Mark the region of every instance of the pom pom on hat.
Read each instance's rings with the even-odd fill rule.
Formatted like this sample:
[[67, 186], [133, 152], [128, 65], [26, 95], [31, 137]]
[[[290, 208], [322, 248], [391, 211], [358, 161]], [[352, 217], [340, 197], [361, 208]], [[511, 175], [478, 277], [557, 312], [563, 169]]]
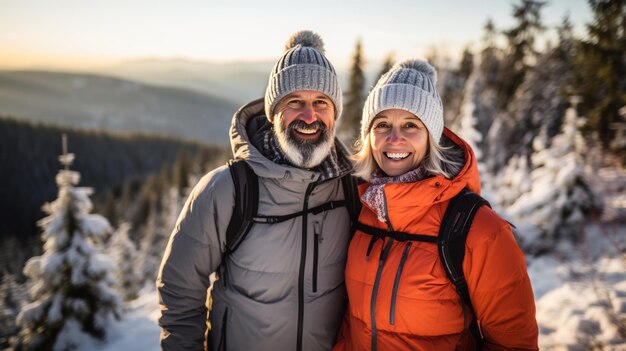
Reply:
[[434, 67], [426, 61], [414, 59], [412, 60], [407, 60], [397, 63], [395, 68], [398, 69], [404, 68], [407, 69], [411, 69], [422, 73], [431, 79], [432, 83], [435, 84], [437, 83], [437, 73]]
[[324, 43], [321, 37], [316, 33], [309, 30], [304, 30], [295, 33], [289, 38], [285, 44], [285, 52], [293, 48], [298, 45], [314, 48], [322, 54], [325, 54]]

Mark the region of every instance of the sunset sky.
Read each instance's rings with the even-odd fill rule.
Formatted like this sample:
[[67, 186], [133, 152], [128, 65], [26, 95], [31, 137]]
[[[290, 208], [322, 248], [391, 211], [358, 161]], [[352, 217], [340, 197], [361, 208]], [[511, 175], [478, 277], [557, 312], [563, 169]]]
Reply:
[[[455, 57], [466, 44], [477, 45], [483, 34], [483, 25], [490, 16], [498, 28], [507, 28], [512, 25], [512, 1], [500, 0], [451, 1], [397, 0], [358, 1], [320, 0], [313, 2], [269, 0], [248, 1], [186, 0], [173, 1], [91, 0], [0, 0], [0, 68], [11, 69], [35, 68], [70, 69], [94, 68], [127, 60], [150, 58], [168, 59], [175, 58], [209, 61], [242, 61], [273, 60], [282, 53], [284, 43], [292, 32], [302, 29], [311, 29], [321, 34], [326, 44], [327, 56], [338, 65], [346, 65], [352, 55], [356, 39], [361, 37], [366, 60], [376, 61], [393, 51], [399, 59], [423, 55], [435, 46]], [[568, 12], [578, 35], [585, 34], [584, 24], [590, 21], [592, 15], [586, 0], [553, 0], [543, 9], [543, 23], [554, 28]]]

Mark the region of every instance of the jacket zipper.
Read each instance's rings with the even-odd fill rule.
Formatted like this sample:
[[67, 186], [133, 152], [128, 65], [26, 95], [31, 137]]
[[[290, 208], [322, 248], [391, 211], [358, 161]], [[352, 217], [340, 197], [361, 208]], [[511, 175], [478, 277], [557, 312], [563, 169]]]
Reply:
[[313, 292], [316, 293], [317, 291], [318, 269], [319, 244], [321, 239], [320, 223], [315, 221], [314, 226], [314, 245], [313, 268], [313, 275], [312, 279], [313, 287]]
[[377, 348], [377, 339], [376, 320], [375, 316], [376, 306], [376, 300], [384, 263], [390, 249], [394, 240], [393, 238], [389, 238], [389, 239], [382, 250], [380, 255], [378, 267], [373, 287], [370, 309], [371, 309], [372, 338], [371, 342], [372, 344], [372, 351], [375, 351]]
[[[388, 241], [381, 250], [377, 271], [375, 278], [370, 304], [370, 314], [372, 330], [371, 349], [373, 351], [377, 351], [377, 341], [376, 318], [376, 301], [383, 267], [387, 256], [392, 246], [394, 239], [390, 237]], [[383, 196], [385, 212], [385, 217], [389, 232], [394, 230], [391, 224], [389, 219], [386, 198], [387, 197]]]
[[228, 313], [228, 308], [226, 308], [224, 314], [222, 318], [222, 327], [220, 341], [217, 348], [219, 351], [228, 349], [227, 348], [226, 339], [227, 317]]
[[298, 289], [298, 322], [297, 345], [297, 351], [302, 351], [303, 335], [304, 295], [305, 261], [306, 263], [307, 245], [307, 213], [309, 196], [317, 184], [315, 182], [309, 184], [305, 193], [303, 206], [302, 227], [302, 238], [301, 257], [299, 270]]
[[412, 245], [412, 242], [409, 241], [405, 246], [396, 274], [393, 287], [391, 300], [390, 315], [390, 324], [393, 325], [395, 324], [395, 310], [397, 291], [399, 286], [401, 274], [407, 257], [409, 252]]

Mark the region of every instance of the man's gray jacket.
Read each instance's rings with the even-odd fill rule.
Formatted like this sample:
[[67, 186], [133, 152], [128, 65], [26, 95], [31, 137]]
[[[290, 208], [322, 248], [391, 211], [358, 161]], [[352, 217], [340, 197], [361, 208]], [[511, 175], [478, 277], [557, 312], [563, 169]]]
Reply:
[[[344, 269], [350, 235], [348, 209], [342, 207], [316, 214], [309, 213], [277, 224], [255, 224], [238, 248], [224, 260], [225, 234], [234, 206], [234, 185], [227, 166], [221, 166], [204, 176], [194, 188], [181, 213], [164, 254], [157, 280], [160, 307], [161, 345], [164, 350], [202, 350], [206, 328], [207, 309], [206, 302], [211, 273], [217, 272], [218, 276], [212, 291], [211, 329], [208, 335], [209, 350], [328, 350], [332, 348], [343, 317], [346, 300], [344, 281]], [[320, 173], [275, 163], [266, 158], [250, 141], [248, 134], [255, 134], [247, 125], [250, 118], [263, 113], [263, 100], [259, 99], [243, 107], [234, 115], [231, 130], [231, 145], [235, 158], [245, 159], [259, 177], [259, 215], [285, 215], [344, 198], [340, 178], [319, 181]], [[342, 144], [336, 140], [336, 149], [346, 161], [348, 153]]]

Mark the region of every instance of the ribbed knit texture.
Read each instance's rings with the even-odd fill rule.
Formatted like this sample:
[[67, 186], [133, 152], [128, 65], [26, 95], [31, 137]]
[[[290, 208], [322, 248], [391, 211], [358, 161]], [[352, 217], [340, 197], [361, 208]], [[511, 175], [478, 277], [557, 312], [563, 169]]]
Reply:
[[363, 111], [361, 123], [361, 136], [363, 140], [369, 132], [373, 118], [382, 111], [390, 109], [400, 109], [413, 113], [424, 123], [433, 139], [438, 143], [442, 135], [444, 123], [442, 102], [436, 90], [436, 70], [424, 60], [407, 60], [394, 65], [391, 70], [381, 77], [368, 96]]
[[[309, 31], [302, 31], [294, 34], [287, 42], [288, 49], [278, 61], [271, 72], [265, 95], [265, 114], [272, 122], [275, 107], [282, 98], [291, 93], [300, 90], [307, 90], [318, 91], [328, 96], [334, 104], [336, 112], [335, 119], [340, 117], [342, 109], [342, 93], [338, 83], [335, 69], [324, 55], [323, 42], [317, 34]], [[316, 39], [311, 42], [311, 38]]]

